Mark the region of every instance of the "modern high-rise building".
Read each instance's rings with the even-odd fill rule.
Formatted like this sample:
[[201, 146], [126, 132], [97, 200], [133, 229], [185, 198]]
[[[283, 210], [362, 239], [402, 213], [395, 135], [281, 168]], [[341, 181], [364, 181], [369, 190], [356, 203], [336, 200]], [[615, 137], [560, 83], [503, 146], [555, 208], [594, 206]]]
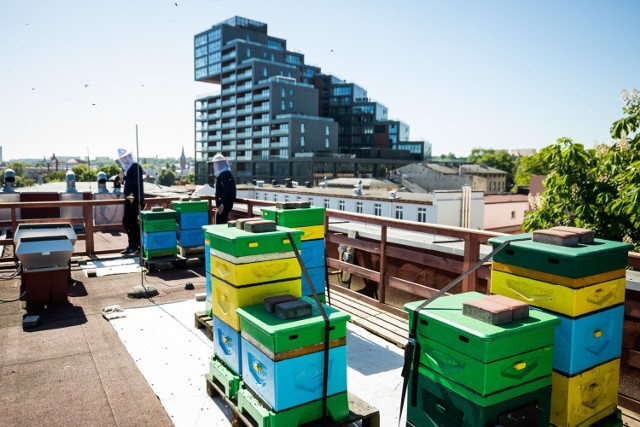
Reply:
[[327, 176], [352, 176], [358, 174], [373, 174], [430, 156], [429, 143], [409, 141], [408, 125], [388, 119], [386, 107], [367, 98], [366, 91], [358, 86], [321, 73], [320, 68], [305, 64], [303, 54], [286, 50], [286, 40], [267, 35], [267, 24], [240, 17], [234, 17], [194, 36], [195, 80], [220, 85], [219, 93], [200, 96], [195, 102], [195, 137], [196, 183], [205, 183], [210, 172], [207, 164], [217, 152], [230, 158], [237, 182], [248, 182], [252, 180], [282, 180], [290, 178], [296, 181], [312, 182]]

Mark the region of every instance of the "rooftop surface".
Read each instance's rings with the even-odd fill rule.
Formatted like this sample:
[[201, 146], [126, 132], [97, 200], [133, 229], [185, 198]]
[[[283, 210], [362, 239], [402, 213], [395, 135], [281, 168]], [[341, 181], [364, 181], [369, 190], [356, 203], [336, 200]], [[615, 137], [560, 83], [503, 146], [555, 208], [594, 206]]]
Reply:
[[[185, 401], [164, 397], [155, 378], [175, 376], [181, 372], [165, 353], [167, 347], [188, 347], [169, 333], [160, 318], [166, 314], [177, 319], [178, 313], [169, 309], [194, 300], [195, 294], [205, 292], [205, 272], [203, 263], [189, 261], [184, 268], [161, 269], [144, 275], [138, 272], [100, 276], [88, 274], [82, 267], [86, 258], [73, 258], [71, 265], [71, 280], [68, 285], [69, 305], [43, 310], [37, 327], [24, 328], [22, 323], [25, 310], [20, 301], [1, 302], [0, 310], [0, 426], [60, 425], [71, 426], [118, 426], [225, 425], [226, 421], [211, 424], [207, 415], [196, 416], [189, 421], [178, 417], [175, 406], [186, 405]], [[347, 341], [349, 348], [349, 390], [380, 410], [382, 426], [398, 426], [401, 353], [395, 346], [350, 325]], [[20, 276], [10, 277], [15, 270], [14, 265], [2, 265], [0, 271], [0, 299], [8, 301], [18, 297], [20, 290]], [[125, 237], [120, 233], [106, 233], [96, 239], [98, 250], [124, 247]], [[126, 297], [132, 287], [143, 283], [153, 286], [159, 293], [156, 297], [137, 299]], [[201, 411], [229, 414], [228, 408], [216, 397], [212, 406], [202, 386]], [[109, 322], [102, 317], [103, 308], [119, 304], [128, 314], [127, 318]], [[640, 425], [640, 417], [626, 411], [624, 417], [625, 425]], [[195, 332], [184, 327], [179, 340], [192, 338]], [[189, 382], [204, 386], [204, 378], [189, 378]], [[162, 314], [154, 318], [154, 308], [162, 308]], [[185, 290], [185, 282], [191, 282], [195, 289]], [[120, 257], [103, 257], [102, 260], [120, 260]], [[182, 364], [191, 363], [186, 357]], [[194, 342], [201, 349], [202, 342]]]

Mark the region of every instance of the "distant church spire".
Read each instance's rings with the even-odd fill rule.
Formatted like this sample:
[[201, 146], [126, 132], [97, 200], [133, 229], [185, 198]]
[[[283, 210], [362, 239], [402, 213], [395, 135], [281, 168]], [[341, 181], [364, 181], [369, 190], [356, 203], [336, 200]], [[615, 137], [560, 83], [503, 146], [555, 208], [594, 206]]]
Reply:
[[184, 151], [184, 147], [182, 147], [182, 153], [180, 159], [181, 174], [184, 175], [185, 175], [186, 162], [186, 157]]

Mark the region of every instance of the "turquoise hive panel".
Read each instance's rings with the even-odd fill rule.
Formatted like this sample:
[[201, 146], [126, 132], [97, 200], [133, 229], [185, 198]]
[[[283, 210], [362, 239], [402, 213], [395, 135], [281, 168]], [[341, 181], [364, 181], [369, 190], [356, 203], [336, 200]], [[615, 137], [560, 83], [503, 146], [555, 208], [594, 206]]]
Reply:
[[624, 304], [577, 318], [570, 318], [563, 316], [559, 316], [561, 323], [555, 332], [553, 365], [553, 369], [571, 376], [608, 361], [621, 355], [624, 312]]
[[[242, 352], [242, 377], [245, 385], [259, 396], [276, 412], [313, 401], [322, 398], [323, 386], [324, 351], [320, 351], [302, 356], [275, 362], [265, 355], [243, 338], [241, 346]], [[329, 363], [327, 387], [327, 394], [331, 395], [342, 392], [347, 390], [347, 372], [346, 345], [329, 349]]]

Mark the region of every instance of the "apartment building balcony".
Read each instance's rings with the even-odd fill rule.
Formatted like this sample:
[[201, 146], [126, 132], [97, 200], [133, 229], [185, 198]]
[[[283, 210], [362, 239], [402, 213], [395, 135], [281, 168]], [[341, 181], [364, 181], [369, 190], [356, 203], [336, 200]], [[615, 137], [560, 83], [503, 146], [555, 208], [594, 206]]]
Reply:
[[222, 117], [229, 117], [237, 115], [236, 114], [236, 110], [234, 109], [230, 109], [232, 110], [223, 111], [222, 113]]

